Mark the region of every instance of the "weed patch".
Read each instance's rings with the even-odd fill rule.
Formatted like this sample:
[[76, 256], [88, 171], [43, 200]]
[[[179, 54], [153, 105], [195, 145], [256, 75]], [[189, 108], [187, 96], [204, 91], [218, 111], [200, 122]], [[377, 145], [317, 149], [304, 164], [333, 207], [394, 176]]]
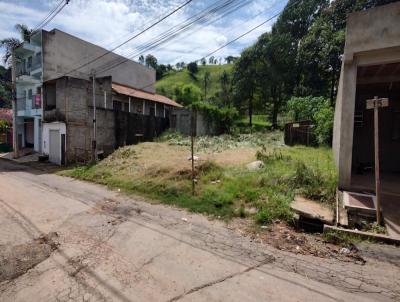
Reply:
[[[156, 148], [166, 148], [150, 165], [149, 160], [148, 147], [155, 146], [145, 144], [121, 148], [104, 160], [93, 166], [77, 167], [63, 172], [60, 174], [103, 184], [130, 194], [140, 194], [163, 203], [180, 207], [196, 212], [223, 218], [254, 216], [254, 220], [259, 224], [266, 225], [278, 219], [289, 222], [294, 218], [290, 206], [295, 194], [299, 193], [314, 199], [333, 204], [336, 184], [336, 174], [329, 148], [282, 147], [275, 141], [267, 148], [265, 142], [274, 141], [271, 137], [265, 138], [264, 134], [253, 134], [241, 141], [233, 136], [201, 137], [196, 140], [198, 148], [204, 148], [208, 153], [214, 150], [231, 149], [247, 144], [260, 149], [256, 157], [264, 162], [265, 167], [255, 171], [249, 171], [245, 165], [229, 166], [210, 160], [195, 162], [196, 194], [191, 196], [191, 168], [186, 153], [182, 153], [176, 162], [179, 167], [167, 163], [176, 148], [170, 145], [185, 142], [186, 138], [174, 133], [166, 133], [163, 138], [168, 143], [157, 143]], [[271, 133], [272, 138], [277, 134]], [[251, 213], [245, 209], [252, 209]]]

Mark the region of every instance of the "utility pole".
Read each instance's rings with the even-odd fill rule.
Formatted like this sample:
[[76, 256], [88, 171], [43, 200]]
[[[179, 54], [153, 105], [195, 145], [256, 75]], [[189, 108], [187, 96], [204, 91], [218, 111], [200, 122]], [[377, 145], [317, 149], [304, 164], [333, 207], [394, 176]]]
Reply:
[[195, 111], [192, 107], [191, 112], [191, 158], [192, 186], [192, 194], [194, 197], [195, 193], [195, 179], [194, 160], [194, 140], [196, 125], [196, 120]]
[[19, 155], [17, 132], [17, 103], [16, 82], [16, 65], [15, 48], [13, 48], [12, 51], [12, 100], [13, 120], [13, 157], [18, 159]]
[[377, 222], [380, 226], [382, 222], [381, 211], [381, 194], [380, 171], [380, 166], [379, 143], [379, 108], [384, 107], [389, 107], [389, 100], [386, 98], [379, 98], [376, 96], [372, 99], [367, 100], [367, 109], [374, 109], [374, 137], [375, 173], [375, 178], [376, 208], [376, 212]]
[[96, 78], [96, 74], [94, 70], [92, 72], [92, 88], [93, 108], [93, 131], [92, 150], [92, 161], [94, 164], [97, 160], [97, 143], [96, 134], [97, 136], [96, 129], [96, 90], [95, 92], [96, 86], [96, 82], [95, 84]]

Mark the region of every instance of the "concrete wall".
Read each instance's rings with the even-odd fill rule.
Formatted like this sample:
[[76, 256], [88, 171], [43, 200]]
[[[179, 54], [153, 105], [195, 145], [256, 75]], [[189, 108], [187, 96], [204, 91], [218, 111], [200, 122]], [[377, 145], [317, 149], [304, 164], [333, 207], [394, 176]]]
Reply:
[[[69, 163], [77, 161], [89, 161], [91, 155], [93, 135], [93, 113], [92, 82], [90, 81], [67, 77], [63, 77], [50, 84], [56, 86], [55, 102], [52, 100], [56, 105], [56, 109], [48, 111], [44, 111], [44, 120], [48, 123], [54, 121], [65, 122], [66, 126], [66, 162]], [[107, 154], [111, 153], [115, 147], [114, 118], [113, 110], [104, 108], [104, 103], [111, 104], [111, 77], [96, 79], [96, 101], [97, 141], [97, 149]], [[105, 102], [104, 97], [105, 93], [108, 98]], [[47, 85], [46, 83], [43, 88], [46, 89]]]
[[[63, 76], [77, 67], [101, 55], [106, 53], [106, 50], [100, 47], [58, 30], [55, 29], [49, 32], [43, 30], [43, 58], [44, 64], [43, 77], [43, 81], [55, 79]], [[114, 81], [118, 83], [142, 89], [154, 93], [155, 71], [140, 64], [133, 61], [129, 60], [103, 73], [100, 71], [108, 64], [118, 62], [122, 62], [124, 58], [114, 53], [110, 53], [98, 60], [68, 75], [69, 76], [88, 80], [93, 69], [97, 72], [96, 77], [112, 76]]]
[[357, 67], [394, 62], [400, 61], [400, 3], [398, 2], [364, 11], [350, 14], [347, 21], [346, 37], [346, 41], [336, 103], [334, 127], [333, 147], [335, 158], [339, 172], [339, 188], [348, 189], [351, 187], [351, 179], [354, 121], [354, 115], [356, 95], [357, 77]]
[[[174, 119], [176, 121], [176, 125], [172, 129], [186, 135], [191, 135], [191, 114], [190, 110], [182, 108], [172, 108], [170, 115], [171, 124]], [[197, 112], [196, 119], [196, 136], [212, 135], [216, 132], [213, 126], [206, 120], [204, 116], [201, 112]], [[171, 125], [171, 127], [173, 126], [175, 125]]]

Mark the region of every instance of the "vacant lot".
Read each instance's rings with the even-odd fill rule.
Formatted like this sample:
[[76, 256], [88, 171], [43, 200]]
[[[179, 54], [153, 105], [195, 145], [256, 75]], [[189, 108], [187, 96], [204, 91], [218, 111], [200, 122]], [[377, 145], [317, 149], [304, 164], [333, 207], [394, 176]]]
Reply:
[[[72, 168], [61, 174], [104, 184], [128, 193], [138, 193], [165, 203], [183, 207], [195, 212], [200, 212], [220, 218], [228, 219], [237, 216], [241, 217], [252, 216], [259, 224], [267, 224], [277, 219], [288, 221], [292, 219], [290, 204], [295, 194], [299, 194], [333, 205], [336, 182], [336, 176], [330, 148], [287, 147], [283, 145], [281, 132], [239, 135], [241, 136], [200, 137], [196, 141], [196, 155], [198, 159], [195, 164], [196, 184], [196, 196], [191, 196], [191, 180], [190, 139], [174, 134], [167, 134], [160, 141], [121, 148], [106, 159], [93, 166]], [[257, 160], [263, 161], [264, 166], [258, 169], [248, 169], [247, 164]]]

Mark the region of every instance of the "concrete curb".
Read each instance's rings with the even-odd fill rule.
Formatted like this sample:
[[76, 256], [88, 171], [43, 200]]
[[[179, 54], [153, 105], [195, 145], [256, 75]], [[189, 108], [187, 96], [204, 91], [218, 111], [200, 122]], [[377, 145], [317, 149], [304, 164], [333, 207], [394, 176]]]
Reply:
[[324, 234], [330, 231], [334, 231], [339, 232], [356, 235], [362, 237], [366, 239], [372, 239], [376, 241], [381, 242], [398, 245], [400, 245], [400, 239], [397, 239], [386, 235], [360, 231], [342, 228], [328, 225], [325, 224], [323, 230]]

